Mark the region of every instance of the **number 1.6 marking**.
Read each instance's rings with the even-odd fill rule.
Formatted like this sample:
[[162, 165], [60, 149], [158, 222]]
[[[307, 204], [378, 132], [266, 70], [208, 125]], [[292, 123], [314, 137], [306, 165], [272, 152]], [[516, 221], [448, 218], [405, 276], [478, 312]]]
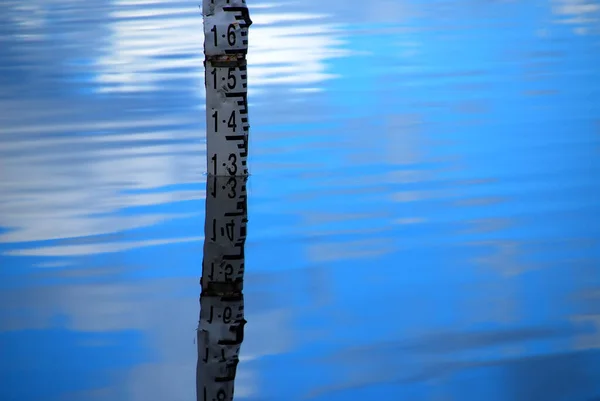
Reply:
[[[227, 41], [228, 45], [232, 47], [236, 45], [237, 35], [236, 37], [235, 26], [234, 24], [229, 24], [227, 30], [227, 35], [223, 34], [222, 35], [223, 38], [227, 37]], [[214, 47], [218, 47], [218, 36], [217, 27], [215, 24], [211, 30], [209, 31], [213, 32]]]

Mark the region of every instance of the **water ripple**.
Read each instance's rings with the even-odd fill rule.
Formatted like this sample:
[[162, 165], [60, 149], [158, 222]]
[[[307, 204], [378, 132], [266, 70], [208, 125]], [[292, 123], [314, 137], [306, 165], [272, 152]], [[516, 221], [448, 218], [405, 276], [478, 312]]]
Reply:
[[[302, 399], [516, 400], [590, 401], [600, 394], [597, 370], [600, 343], [599, 294], [600, 230], [597, 226], [600, 161], [599, 1], [549, 0], [518, 2], [457, 0], [441, 2], [379, 0], [361, 3], [286, 0], [282, 2], [250, 2], [252, 20], [249, 55], [250, 167], [244, 296], [248, 323], [236, 379], [236, 399]], [[152, 0], [34, 1], [0, 1], [0, 354], [0, 378], [9, 385], [0, 389], [1, 400], [186, 400], [193, 397], [196, 350], [193, 340], [197, 322], [206, 188], [202, 21], [198, 4]]]

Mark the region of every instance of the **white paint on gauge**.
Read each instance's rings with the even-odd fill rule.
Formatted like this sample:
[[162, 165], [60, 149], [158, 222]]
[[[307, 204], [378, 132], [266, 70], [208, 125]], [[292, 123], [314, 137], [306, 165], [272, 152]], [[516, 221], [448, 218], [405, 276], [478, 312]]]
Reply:
[[205, 83], [206, 93], [207, 149], [207, 166], [209, 175], [220, 176], [248, 176], [247, 155], [249, 126], [247, 104], [247, 69], [246, 56], [248, 48], [248, 29], [251, 23], [245, 0], [205, 0], [202, 6], [204, 21]]

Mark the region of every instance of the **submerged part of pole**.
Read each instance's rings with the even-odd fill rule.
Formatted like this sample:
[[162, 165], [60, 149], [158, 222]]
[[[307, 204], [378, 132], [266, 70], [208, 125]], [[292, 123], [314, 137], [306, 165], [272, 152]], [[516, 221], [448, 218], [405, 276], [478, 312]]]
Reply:
[[249, 126], [247, 96], [247, 71], [246, 56], [248, 48], [248, 29], [252, 23], [245, 0], [204, 0], [202, 7], [204, 22], [204, 42], [205, 64], [207, 161], [208, 174], [216, 176], [245, 176], [249, 174], [247, 162]]

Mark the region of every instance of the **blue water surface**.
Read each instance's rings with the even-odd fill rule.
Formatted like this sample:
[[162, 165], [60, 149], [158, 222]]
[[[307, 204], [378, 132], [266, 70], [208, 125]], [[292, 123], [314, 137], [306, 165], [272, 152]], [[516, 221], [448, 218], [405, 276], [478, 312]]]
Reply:
[[[235, 383], [235, 400], [592, 401], [600, 399], [600, 115], [600, 2], [592, 0], [473, 1], [373, 0], [369, 2], [286, 0], [269, 3], [248, 0], [252, 20], [248, 58], [250, 134], [249, 216], [244, 285], [246, 330]], [[144, 0], [2, 0], [0, 8], [0, 401], [108, 400], [195, 400], [198, 314], [205, 220], [206, 168], [202, 18], [195, 2]]]

